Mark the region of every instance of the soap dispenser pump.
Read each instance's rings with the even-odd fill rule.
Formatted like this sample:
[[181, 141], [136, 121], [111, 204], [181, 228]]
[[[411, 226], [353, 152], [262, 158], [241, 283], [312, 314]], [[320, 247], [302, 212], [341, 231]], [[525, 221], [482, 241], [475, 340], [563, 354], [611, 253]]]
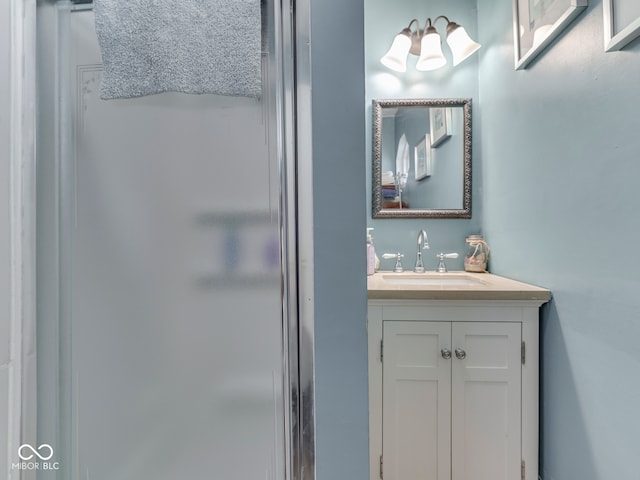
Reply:
[[370, 232], [374, 229], [370, 227], [366, 229], [367, 231], [367, 239], [366, 243], [367, 259], [367, 275], [373, 275], [377, 267], [377, 258], [374, 247], [373, 242], [372, 236]]

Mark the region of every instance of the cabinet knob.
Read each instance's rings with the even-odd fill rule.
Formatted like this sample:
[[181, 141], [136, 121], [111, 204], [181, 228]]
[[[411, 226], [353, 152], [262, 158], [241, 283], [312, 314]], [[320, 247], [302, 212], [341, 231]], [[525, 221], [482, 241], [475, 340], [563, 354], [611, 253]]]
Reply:
[[466, 357], [466, 353], [463, 349], [459, 348], [458, 347], [455, 351], [455, 352], [457, 358], [462, 360], [463, 359]]
[[451, 359], [451, 352], [450, 350], [445, 348], [446, 349], [442, 349], [441, 352], [442, 358], [447, 359]]

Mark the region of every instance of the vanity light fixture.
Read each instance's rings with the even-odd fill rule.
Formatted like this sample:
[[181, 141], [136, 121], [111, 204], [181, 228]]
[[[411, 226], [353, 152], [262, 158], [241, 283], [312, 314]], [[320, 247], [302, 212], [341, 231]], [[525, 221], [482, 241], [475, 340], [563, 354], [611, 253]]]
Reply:
[[[427, 17], [425, 29], [421, 30], [417, 19], [413, 19], [395, 38], [389, 50], [381, 59], [381, 63], [394, 71], [405, 72], [408, 53], [419, 56], [416, 66], [416, 70], [425, 71], [435, 70], [445, 65], [447, 61], [442, 51], [441, 38], [434, 25], [439, 19], [447, 20], [446, 39], [452, 54], [454, 67], [466, 59], [482, 46], [471, 39], [463, 27], [444, 16], [438, 16], [433, 21]], [[414, 22], [416, 30], [411, 30]]]

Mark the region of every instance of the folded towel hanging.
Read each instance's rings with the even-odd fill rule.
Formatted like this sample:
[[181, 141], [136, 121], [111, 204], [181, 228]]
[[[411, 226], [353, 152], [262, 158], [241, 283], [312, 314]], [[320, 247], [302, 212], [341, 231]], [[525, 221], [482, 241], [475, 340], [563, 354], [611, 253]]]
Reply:
[[136, 97], [170, 91], [199, 94], [206, 93], [257, 98], [261, 96], [261, 0], [94, 0], [94, 8], [97, 36], [101, 48], [104, 70], [100, 98], [107, 99]]
[[395, 185], [395, 177], [393, 172], [389, 171], [384, 171], [383, 173], [382, 171], [381, 183], [384, 185]]

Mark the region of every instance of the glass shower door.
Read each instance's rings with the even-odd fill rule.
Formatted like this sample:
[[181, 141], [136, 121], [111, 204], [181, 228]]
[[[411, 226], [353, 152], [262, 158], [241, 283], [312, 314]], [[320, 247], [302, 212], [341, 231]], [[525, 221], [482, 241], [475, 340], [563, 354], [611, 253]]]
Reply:
[[270, 74], [270, 54], [263, 53], [263, 99], [168, 93], [134, 99], [102, 101], [98, 96], [102, 70], [92, 10], [72, 12], [59, 24], [68, 28], [69, 58], [60, 78], [68, 85], [71, 123], [61, 126], [61, 136], [69, 141], [60, 160], [60, 290], [62, 295], [60, 325], [59, 342], [60, 397], [59, 438], [55, 451], [61, 467], [57, 478], [79, 480], [172, 479], [283, 479], [285, 474], [284, 379], [285, 371], [280, 221], [281, 217], [274, 82]]

